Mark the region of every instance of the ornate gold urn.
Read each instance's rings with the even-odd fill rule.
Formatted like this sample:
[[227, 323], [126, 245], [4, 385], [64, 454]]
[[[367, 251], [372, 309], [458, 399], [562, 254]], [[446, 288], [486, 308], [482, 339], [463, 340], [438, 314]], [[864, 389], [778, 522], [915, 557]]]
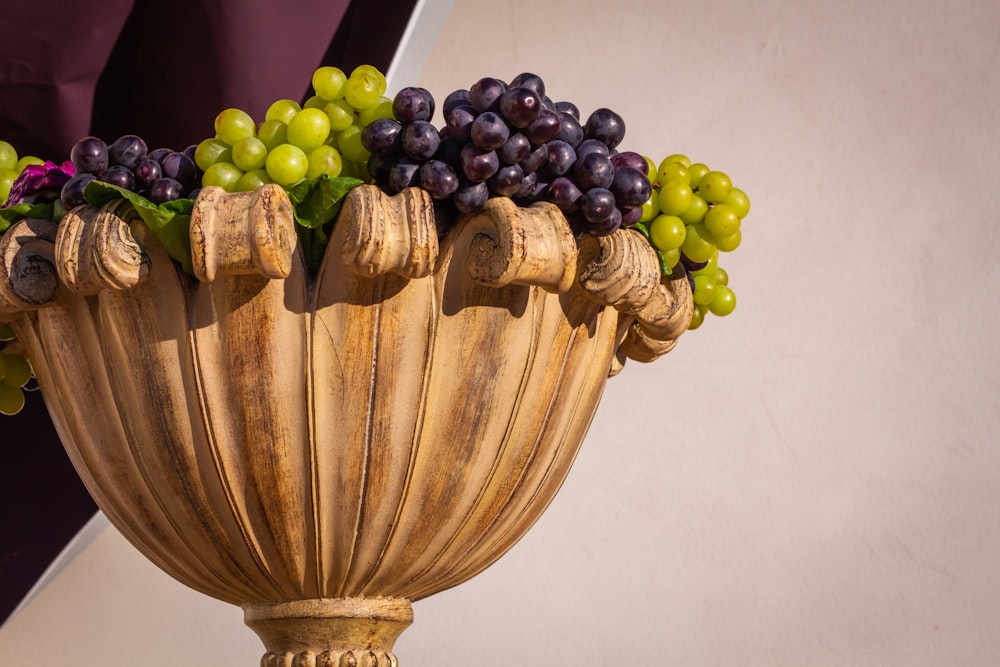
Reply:
[[627, 357], [648, 361], [669, 350], [690, 321], [692, 305], [687, 280], [661, 280], [655, 255], [645, 240], [630, 230], [576, 240], [560, 211], [548, 203], [520, 209], [507, 199], [495, 198], [439, 239], [430, 197], [416, 188], [390, 198], [373, 186], [360, 186], [348, 194], [317, 275], [306, 271], [288, 198], [280, 188], [266, 186], [255, 193], [227, 195], [207, 187], [196, 202], [190, 232], [194, 277], [181, 270], [123, 203], [75, 209], [60, 224], [26, 219], [7, 231], [0, 249], [0, 313], [26, 345], [45, 400], [67, 451], [99, 507], [136, 548], [171, 576], [206, 595], [240, 606], [265, 645], [264, 666], [396, 666], [392, 643], [412, 620], [411, 602], [464, 582], [495, 562], [535, 523], [566, 477], [598, 404], [606, 380]]

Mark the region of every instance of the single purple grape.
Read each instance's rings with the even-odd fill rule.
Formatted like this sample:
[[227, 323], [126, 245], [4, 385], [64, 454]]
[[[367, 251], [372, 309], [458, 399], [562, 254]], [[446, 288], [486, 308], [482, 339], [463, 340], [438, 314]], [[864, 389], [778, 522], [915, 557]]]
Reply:
[[134, 170], [142, 160], [146, 157], [148, 150], [146, 143], [139, 137], [135, 135], [129, 134], [120, 137], [108, 147], [109, 165], [120, 165]]
[[420, 185], [436, 200], [447, 199], [457, 190], [459, 183], [458, 176], [451, 166], [441, 161], [432, 159], [423, 164], [420, 168]]
[[621, 214], [620, 210], [616, 208], [612, 212], [608, 219], [600, 222], [591, 222], [585, 219], [583, 227], [585, 231], [596, 236], [602, 236], [611, 234], [618, 230], [621, 226]]
[[650, 198], [652, 191], [651, 184], [648, 178], [637, 169], [630, 167], [623, 167], [615, 170], [613, 181], [609, 189], [613, 192], [620, 207], [636, 207], [641, 206]]
[[555, 138], [564, 141], [572, 146], [576, 149], [584, 139], [584, 131], [578, 120], [570, 114], [566, 112], [558, 112], [560, 120], [560, 126], [559, 131]]
[[460, 105], [451, 109], [446, 118], [446, 123], [450, 137], [452, 137], [464, 144], [471, 141], [471, 128], [477, 114], [473, 107], [466, 105]]
[[147, 154], [147, 158], [154, 160], [158, 162], [162, 162], [163, 157], [170, 153], [175, 152], [168, 148], [157, 148]]
[[84, 191], [87, 185], [97, 177], [94, 174], [86, 172], [77, 172], [64, 184], [60, 192], [60, 198], [63, 208], [68, 211], [76, 207], [86, 203], [84, 196]]
[[593, 152], [596, 152], [604, 156], [609, 157], [610, 152], [607, 146], [601, 141], [594, 139], [583, 139], [575, 148], [578, 160], [582, 159], [587, 155]]
[[576, 120], [579, 122], [580, 118], [580, 112], [577, 106], [571, 102], [567, 101], [557, 101], [554, 105], [556, 111], [569, 114]]
[[616, 168], [629, 167], [636, 169], [644, 175], [648, 175], [648, 164], [642, 155], [633, 151], [625, 151], [617, 153], [610, 158]]
[[510, 129], [501, 116], [495, 112], [487, 111], [480, 114], [474, 119], [470, 131], [470, 137], [475, 145], [484, 150], [495, 150], [504, 145], [510, 135]]
[[507, 140], [502, 146], [497, 149], [498, 156], [502, 164], [517, 164], [526, 158], [531, 151], [531, 146], [529, 141], [523, 133], [515, 132], [509, 136]]
[[539, 145], [544, 144], [558, 137], [561, 129], [561, 119], [557, 112], [543, 108], [535, 120], [523, 130], [523, 131], [533, 145]]
[[469, 90], [465, 89], [457, 89], [449, 94], [444, 100], [442, 104], [442, 110], [446, 119], [450, 112], [455, 106], [466, 105], [471, 107], [470, 94]]
[[198, 170], [194, 161], [183, 153], [174, 151], [167, 154], [161, 159], [162, 177], [171, 178], [181, 183], [186, 190], [195, 187], [196, 183]]
[[78, 141], [71, 149], [70, 159], [77, 172], [82, 172], [96, 174], [104, 171], [109, 165], [108, 145], [98, 137], [88, 136]]
[[597, 152], [590, 152], [582, 158], [577, 158], [573, 168], [573, 177], [584, 192], [594, 188], [609, 188], [614, 179], [615, 169], [611, 159]]
[[400, 90], [393, 99], [392, 109], [394, 117], [403, 125], [407, 125], [417, 121], [430, 121], [433, 116], [435, 108], [435, 100], [429, 91], [421, 87], [409, 86]]
[[565, 213], [573, 212], [579, 209], [581, 199], [583, 194], [577, 186], [571, 179], [560, 176], [549, 183], [545, 198], [556, 205]]
[[362, 144], [370, 153], [381, 153], [390, 154], [398, 152], [402, 148], [401, 141], [403, 126], [396, 120], [389, 118], [380, 118], [367, 125], [362, 132], [361, 138]]
[[525, 173], [530, 173], [541, 169], [546, 163], [548, 159], [548, 151], [547, 146], [543, 145], [534, 149], [519, 163]]
[[542, 98], [534, 91], [526, 87], [510, 88], [499, 100], [499, 111], [511, 126], [517, 128], [525, 128], [535, 121], [542, 109]]
[[500, 99], [507, 91], [507, 87], [505, 83], [497, 79], [490, 77], [484, 77], [469, 87], [469, 95], [470, 103], [475, 110], [480, 113], [487, 111], [497, 111]]
[[641, 206], [635, 207], [624, 207], [620, 209], [621, 215], [621, 226], [627, 228], [634, 226], [642, 218], [643, 211]]
[[614, 148], [624, 139], [625, 127], [623, 119], [615, 112], [606, 108], [601, 108], [594, 111], [588, 118], [584, 125], [585, 137], [601, 140], [610, 150]]
[[183, 185], [175, 179], [168, 177], [163, 177], [152, 182], [149, 187], [149, 200], [156, 204], [160, 204], [178, 199], [184, 195], [185, 189]]
[[617, 208], [615, 197], [611, 191], [605, 188], [596, 187], [585, 191], [580, 201], [580, 210], [588, 221], [594, 223], [600, 223], [607, 222], [609, 218]]
[[499, 169], [499, 159], [495, 151], [486, 151], [471, 143], [465, 145], [460, 152], [460, 160], [462, 172], [469, 181], [474, 182], [485, 181]]
[[531, 199], [535, 196], [538, 183], [538, 172], [532, 172], [524, 175], [520, 184], [519, 189], [510, 197], [521, 200]]
[[371, 153], [366, 163], [366, 166], [369, 174], [376, 183], [382, 184], [388, 182], [389, 171], [396, 161], [396, 156], [384, 153]]
[[547, 155], [547, 160], [543, 168], [546, 174], [553, 177], [563, 176], [569, 172], [577, 158], [575, 150], [566, 142], [559, 140], [554, 140], [545, 144]]
[[395, 194], [409, 187], [418, 186], [420, 183], [420, 164], [403, 158], [397, 162], [390, 168], [387, 180], [390, 194]]
[[503, 165], [497, 171], [487, 182], [490, 191], [496, 195], [510, 197], [514, 195], [520, 190], [524, 176], [522, 168], [516, 164], [511, 165]]
[[417, 120], [403, 128], [401, 140], [402, 149], [408, 156], [418, 161], [424, 161], [433, 157], [437, 151], [441, 141], [438, 131], [430, 122]]
[[140, 189], [145, 189], [149, 187], [152, 182], [162, 177], [162, 168], [159, 162], [153, 159], [147, 157], [140, 162], [133, 170], [136, 186]]
[[128, 190], [132, 190], [135, 184], [134, 177], [132, 170], [122, 165], [111, 165], [98, 175], [98, 179], [102, 181]]
[[527, 72], [516, 75], [510, 82], [508, 88], [523, 87], [528, 88], [536, 92], [540, 98], [544, 98], [546, 94], [545, 85], [541, 77], [533, 73]]
[[471, 213], [480, 210], [489, 197], [490, 193], [486, 182], [478, 182], [458, 189], [452, 196], [452, 200], [459, 212], [464, 213]]

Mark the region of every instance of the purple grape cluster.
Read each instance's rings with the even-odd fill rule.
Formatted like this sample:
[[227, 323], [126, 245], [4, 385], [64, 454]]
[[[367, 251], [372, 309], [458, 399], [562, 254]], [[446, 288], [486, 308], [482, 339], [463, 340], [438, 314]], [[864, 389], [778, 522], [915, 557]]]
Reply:
[[444, 125], [438, 129], [431, 122], [436, 105], [429, 91], [415, 87], [402, 88], [393, 100], [393, 117], [372, 121], [362, 132], [362, 143], [372, 153], [367, 165], [374, 182], [391, 195], [411, 186], [421, 186], [443, 208], [453, 213], [468, 213], [480, 209], [490, 197], [507, 196], [523, 207], [539, 201], [550, 201], [563, 211], [575, 231], [603, 235], [639, 221], [642, 206], [652, 194], [646, 159], [637, 153], [617, 150], [625, 134], [624, 120], [608, 108], [597, 109], [582, 123], [578, 108], [570, 102], [553, 102], [546, 94], [544, 81], [533, 73], [521, 73], [508, 82], [488, 76], [468, 87], [451, 92], [442, 103]]
[[138, 136], [129, 134], [118, 138], [115, 142], [109, 145], [97, 137], [89, 136], [78, 141], [71, 150], [70, 158], [76, 172], [64, 185], [59, 196], [66, 211], [85, 203], [83, 194], [87, 184], [95, 179], [106, 182], [140, 194], [156, 204], [183, 198], [194, 198], [200, 185], [201, 173], [194, 161], [194, 145], [180, 152], [164, 148], [148, 151], [146, 143]]

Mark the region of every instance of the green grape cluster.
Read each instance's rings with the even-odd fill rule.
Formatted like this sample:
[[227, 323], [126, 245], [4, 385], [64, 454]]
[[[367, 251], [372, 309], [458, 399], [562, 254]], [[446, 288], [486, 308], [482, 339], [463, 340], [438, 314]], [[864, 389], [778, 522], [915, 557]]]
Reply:
[[736, 295], [728, 284], [728, 273], [718, 265], [719, 252], [732, 252], [742, 241], [741, 222], [749, 212], [750, 202], [745, 192], [734, 186], [729, 176], [723, 172], [712, 170], [704, 163], [693, 163], [686, 155], [674, 154], [666, 157], [657, 165], [647, 158], [653, 189], [651, 196], [644, 205], [639, 225], [661, 257], [665, 270], [671, 270], [680, 262], [689, 273], [695, 307], [690, 329], [699, 328], [708, 312], [721, 317], [730, 314], [736, 307]]
[[33, 374], [28, 360], [21, 354], [20, 345], [16, 343], [13, 332], [10, 326], [5, 324], [0, 324], [0, 414], [9, 415], [17, 414], [24, 407], [25, 399], [23, 388], [31, 379]]
[[307, 178], [349, 176], [369, 181], [366, 164], [370, 154], [360, 141], [364, 127], [375, 119], [392, 117], [392, 100], [385, 96], [386, 82], [384, 75], [373, 65], [360, 65], [348, 76], [339, 68], [328, 66], [317, 68], [312, 77], [313, 95], [302, 104], [290, 99], [280, 99], [270, 105], [259, 125], [243, 110], [231, 108], [219, 112], [214, 122], [215, 136], [199, 143], [195, 152], [195, 163], [203, 171], [202, 186], [218, 186], [230, 192], [254, 190], [266, 183], [275, 183], [288, 188]]
[[8, 142], [0, 140], [0, 207], [7, 201], [13, 183], [25, 167], [31, 164], [44, 164], [44, 160], [34, 156], [27, 156], [19, 157], [15, 148]]

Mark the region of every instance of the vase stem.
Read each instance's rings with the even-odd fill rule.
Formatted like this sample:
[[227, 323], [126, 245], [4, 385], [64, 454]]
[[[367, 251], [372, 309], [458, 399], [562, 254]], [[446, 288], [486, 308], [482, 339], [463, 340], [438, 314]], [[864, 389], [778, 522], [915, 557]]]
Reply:
[[398, 662], [392, 651], [395, 640], [413, 621], [412, 607], [408, 600], [394, 597], [360, 598], [325, 598], [286, 602], [248, 604], [243, 606], [245, 623], [261, 638], [267, 651], [261, 661], [261, 667], [398, 667]]

